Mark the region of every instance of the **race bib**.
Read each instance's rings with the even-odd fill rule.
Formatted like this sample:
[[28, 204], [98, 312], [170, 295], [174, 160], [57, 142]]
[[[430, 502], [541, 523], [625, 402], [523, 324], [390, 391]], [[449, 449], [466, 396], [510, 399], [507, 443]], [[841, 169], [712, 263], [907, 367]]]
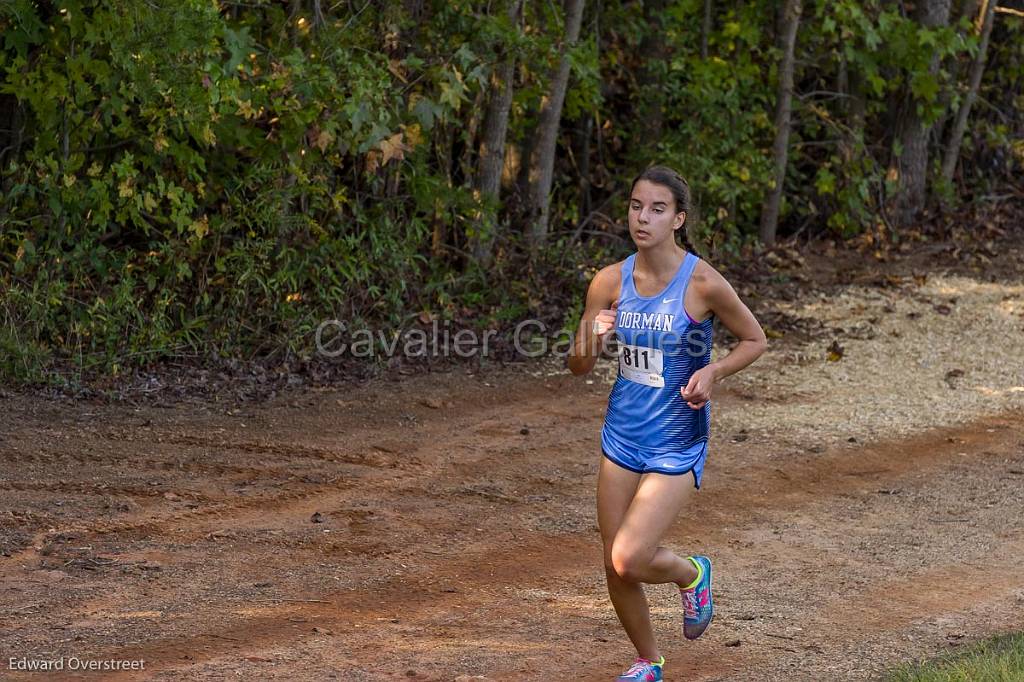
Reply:
[[648, 386], [660, 388], [664, 387], [665, 383], [663, 375], [663, 352], [659, 349], [642, 346], [634, 346], [622, 344], [619, 348], [619, 371], [623, 377], [631, 381]]

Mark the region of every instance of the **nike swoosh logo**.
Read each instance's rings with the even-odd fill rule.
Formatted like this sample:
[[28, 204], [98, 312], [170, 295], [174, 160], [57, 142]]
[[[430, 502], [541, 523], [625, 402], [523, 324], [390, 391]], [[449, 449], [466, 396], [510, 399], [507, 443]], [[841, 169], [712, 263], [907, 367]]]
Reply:
[[663, 299], [662, 302], [664, 304], [670, 303], [676, 301], [680, 299]]

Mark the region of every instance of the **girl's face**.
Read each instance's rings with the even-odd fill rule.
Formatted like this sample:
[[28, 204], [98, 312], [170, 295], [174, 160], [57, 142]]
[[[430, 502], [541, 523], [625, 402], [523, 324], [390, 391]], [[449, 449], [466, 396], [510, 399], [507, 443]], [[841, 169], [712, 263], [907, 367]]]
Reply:
[[636, 183], [631, 194], [628, 215], [630, 234], [638, 248], [654, 248], [667, 240], [674, 244], [674, 232], [684, 224], [685, 212], [675, 212], [675, 201], [670, 188], [645, 180], [641, 180]]

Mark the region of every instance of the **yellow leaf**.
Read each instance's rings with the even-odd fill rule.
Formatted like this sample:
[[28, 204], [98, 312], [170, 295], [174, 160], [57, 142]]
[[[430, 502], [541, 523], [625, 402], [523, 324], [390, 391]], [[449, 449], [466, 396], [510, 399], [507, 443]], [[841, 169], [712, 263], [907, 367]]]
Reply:
[[252, 109], [251, 101], [247, 100], [238, 100], [238, 108], [237, 113], [241, 114], [246, 119], [251, 119], [255, 117], [257, 113]]
[[154, 148], [158, 153], [164, 151], [168, 146], [168, 141], [162, 134], [158, 134], [154, 139]]
[[208, 233], [209, 226], [208, 225], [208, 217], [204, 214], [201, 219], [193, 221], [189, 228], [196, 238], [200, 240]]
[[784, 334], [779, 331], [769, 327], [764, 327], [765, 334], [768, 338], [777, 339], [783, 338]]
[[410, 151], [424, 142], [420, 125], [416, 123], [411, 125], [403, 127]]
[[830, 362], [838, 362], [844, 355], [844, 348], [839, 344], [837, 340], [834, 340], [827, 350], [827, 360]]
[[212, 146], [216, 143], [216, 137], [209, 125], [206, 125], [202, 132], [202, 138], [205, 143]]
[[410, 149], [403, 143], [404, 133], [399, 132], [386, 139], [381, 141], [379, 145], [383, 155], [382, 164], [386, 165], [391, 159], [396, 159], [400, 160], [404, 159], [404, 153]]
[[152, 212], [158, 207], [158, 203], [155, 199], [150, 192], [145, 192], [143, 196], [143, 202], [144, 208], [148, 211]]

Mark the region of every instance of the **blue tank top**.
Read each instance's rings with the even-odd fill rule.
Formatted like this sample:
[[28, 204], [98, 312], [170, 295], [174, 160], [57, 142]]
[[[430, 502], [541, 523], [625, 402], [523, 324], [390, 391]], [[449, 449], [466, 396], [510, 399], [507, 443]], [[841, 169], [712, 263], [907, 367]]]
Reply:
[[694, 372], [708, 364], [711, 358], [713, 315], [701, 323], [690, 319], [684, 308], [685, 293], [699, 258], [688, 251], [676, 274], [664, 290], [651, 297], [640, 296], [635, 289], [633, 275], [636, 253], [623, 261], [615, 333], [619, 348], [619, 374], [610, 394], [602, 435], [602, 444], [609, 448], [627, 446], [649, 452], [678, 452], [708, 439], [710, 424], [710, 400], [699, 410], [691, 409], [679, 393]]

